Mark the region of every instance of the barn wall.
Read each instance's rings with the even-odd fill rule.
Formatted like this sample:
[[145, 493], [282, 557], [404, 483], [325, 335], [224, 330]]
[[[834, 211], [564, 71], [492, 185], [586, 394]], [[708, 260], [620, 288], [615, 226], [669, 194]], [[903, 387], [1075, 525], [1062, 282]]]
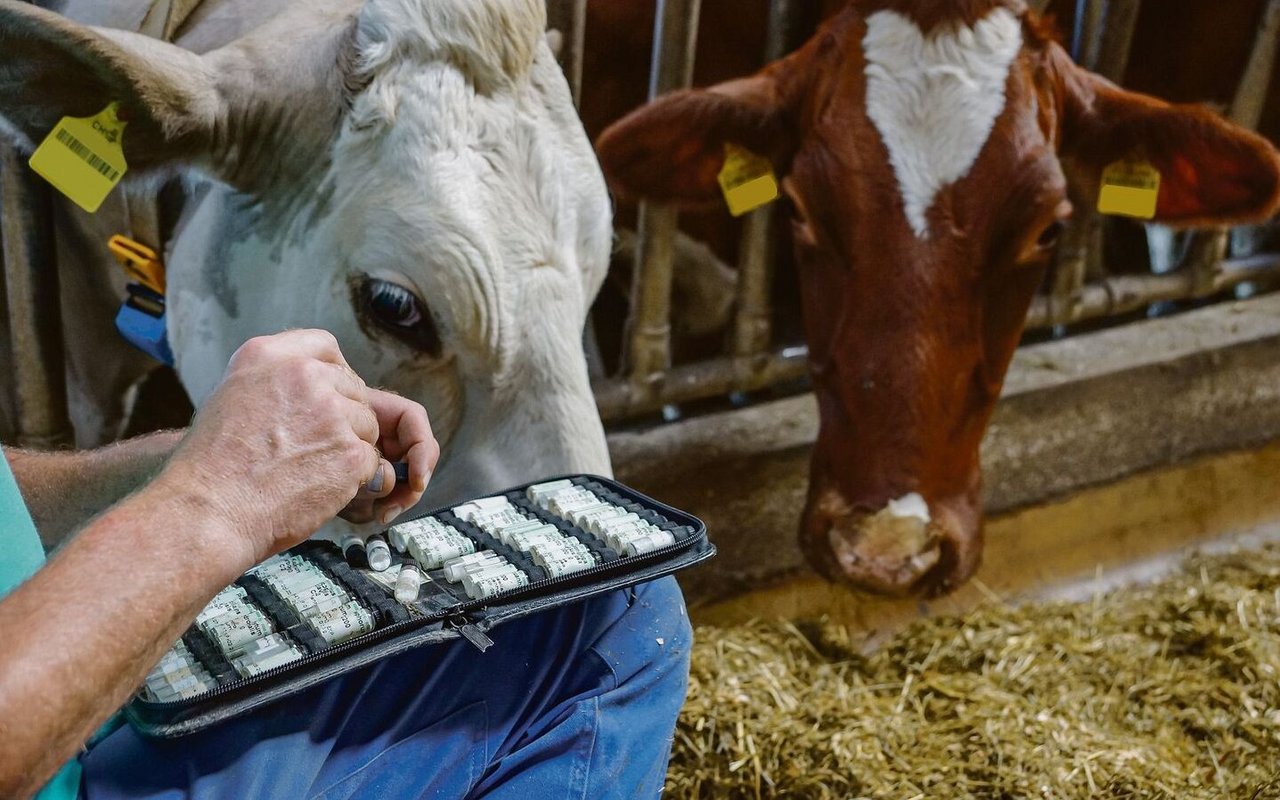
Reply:
[[[1211, 454], [1259, 447], [1280, 439], [1280, 296], [1270, 296], [1023, 349], [1017, 356], [983, 450], [988, 514], [999, 514], [1035, 506], [1146, 471], [1185, 463]], [[641, 433], [617, 433], [610, 440], [617, 473], [623, 480], [704, 517], [722, 553], [717, 561], [682, 580], [693, 603], [705, 603], [775, 586], [806, 573], [794, 535], [807, 484], [808, 454], [818, 427], [813, 398], [806, 396], [730, 413], [687, 421]], [[1271, 460], [1271, 486], [1279, 485], [1280, 459]], [[1075, 547], [1087, 548], [1088, 529]], [[988, 565], [1001, 559], [988, 548]]]

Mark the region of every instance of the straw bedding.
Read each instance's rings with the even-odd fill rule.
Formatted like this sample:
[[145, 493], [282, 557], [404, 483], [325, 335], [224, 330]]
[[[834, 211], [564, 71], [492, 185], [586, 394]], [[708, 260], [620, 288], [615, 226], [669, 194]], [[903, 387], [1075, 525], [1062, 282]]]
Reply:
[[1190, 561], [1181, 573], [1156, 585], [1123, 589], [1089, 602], [987, 607], [964, 617], [921, 620], [870, 657], [858, 654], [841, 628], [826, 624], [759, 623], [730, 629], [698, 628], [688, 702], [678, 725], [666, 798], [1280, 798], [1280, 548]]

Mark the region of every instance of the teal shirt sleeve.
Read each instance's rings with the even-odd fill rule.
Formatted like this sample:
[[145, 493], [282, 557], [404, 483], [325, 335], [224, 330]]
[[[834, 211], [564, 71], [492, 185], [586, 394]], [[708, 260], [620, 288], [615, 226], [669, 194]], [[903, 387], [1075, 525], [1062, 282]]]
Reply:
[[[45, 561], [45, 553], [32, 519], [18, 488], [7, 458], [0, 458], [0, 597], [6, 595], [35, 573]], [[78, 797], [81, 780], [81, 768], [77, 759], [65, 764], [60, 771], [36, 796], [37, 800], [71, 800]]]
[[24, 502], [6, 458], [0, 458], [0, 517], [0, 598], [7, 594], [36, 572], [45, 560], [45, 553], [33, 522]]

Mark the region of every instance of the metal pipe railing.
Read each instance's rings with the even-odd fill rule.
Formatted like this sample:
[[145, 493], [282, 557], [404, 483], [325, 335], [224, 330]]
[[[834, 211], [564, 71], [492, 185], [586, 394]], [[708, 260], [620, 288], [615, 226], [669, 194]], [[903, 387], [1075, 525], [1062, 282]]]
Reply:
[[[625, 380], [606, 381], [596, 386], [596, 397], [603, 419], [615, 422], [630, 416], [658, 412], [663, 406], [727, 395], [734, 391], [751, 392], [803, 379], [808, 373], [807, 347], [799, 346], [759, 354], [756, 368], [744, 376], [738, 368], [736, 359], [724, 357], [671, 369], [660, 394], [638, 402], [630, 394]], [[1117, 276], [1088, 284], [1081, 295], [1078, 318], [1081, 322], [1131, 313], [1155, 304], [1190, 298], [1193, 285], [1192, 276], [1184, 271], [1162, 275]], [[1213, 294], [1224, 292], [1246, 283], [1280, 282], [1280, 253], [1225, 261], [1212, 289]], [[1055, 326], [1048, 295], [1035, 298], [1026, 323], [1029, 331]]]
[[1082, 42], [1081, 51], [1078, 59], [1082, 65], [1089, 69], [1095, 69], [1099, 63], [1107, 6], [1107, 0], [1084, 0], [1084, 18], [1080, 23], [1082, 31]]
[[16, 437], [18, 445], [38, 449], [53, 449], [69, 445], [73, 438], [68, 412], [60, 296], [55, 247], [52, 197], [48, 186], [38, 180], [13, 148], [0, 146], [0, 245], [5, 273], [5, 284], [13, 374]]
[[[732, 341], [732, 356], [737, 360], [738, 368], [744, 387], [750, 383], [750, 374], [763, 368], [765, 361], [758, 357], [765, 354], [772, 341], [772, 300], [770, 292], [773, 278], [773, 264], [776, 253], [775, 206], [769, 205], [750, 214], [745, 218], [740, 246], [738, 294]], [[792, 49], [796, 32], [793, 23], [799, 13], [797, 0], [772, 0], [764, 56], [766, 64], [781, 58]]]
[[1115, 82], [1120, 82], [1127, 68], [1133, 41], [1141, 8], [1141, 0], [1110, 0], [1097, 59], [1094, 71]]
[[[628, 353], [625, 361], [631, 373], [629, 389], [637, 403], [658, 395], [671, 363], [670, 318], [673, 259], [678, 216], [674, 207], [644, 202], [639, 211]], [[651, 98], [691, 85], [701, 0], [659, 0], [649, 92]]]
[[558, 57], [570, 86], [575, 106], [580, 106], [585, 46], [587, 0], [547, 0], [548, 28], [559, 32], [561, 39], [561, 47]]
[[[1270, 0], [1266, 8], [1247, 64], [1228, 112], [1228, 117], [1238, 125], [1255, 130], [1260, 123], [1268, 95], [1277, 54], [1277, 41], [1280, 37], [1280, 0]], [[1228, 255], [1230, 234], [1228, 229], [1222, 228], [1197, 232], [1192, 236], [1180, 268], [1195, 276], [1194, 287], [1197, 296], [1204, 296], [1212, 293], [1220, 271], [1222, 260]]]
[[[1103, 222], [1092, 202], [1076, 202], [1076, 213], [1066, 231], [1056, 259], [1053, 282], [1046, 308], [1052, 325], [1066, 325], [1078, 320], [1082, 312], [1083, 294], [1089, 276], [1103, 273], [1102, 256]], [[1120, 82], [1127, 64], [1142, 0], [1112, 0], [1109, 5], [1091, 0], [1086, 5], [1085, 45], [1086, 63], [1112, 82]]]

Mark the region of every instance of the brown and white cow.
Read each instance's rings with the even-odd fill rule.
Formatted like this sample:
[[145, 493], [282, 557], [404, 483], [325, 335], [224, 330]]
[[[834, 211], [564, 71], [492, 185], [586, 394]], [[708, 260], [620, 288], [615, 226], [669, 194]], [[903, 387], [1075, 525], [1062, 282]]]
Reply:
[[720, 203], [717, 180], [727, 142], [743, 145], [771, 158], [789, 200], [813, 380], [822, 418], [800, 543], [819, 572], [865, 589], [893, 594], [946, 592], [971, 577], [981, 558], [980, 445], [1034, 293], [1043, 280], [1063, 224], [1072, 212], [1066, 173], [1072, 173], [1080, 203], [1095, 195], [1103, 168], [1124, 158], [1146, 159], [1163, 173], [1156, 218], [1177, 227], [1268, 218], [1280, 205], [1280, 157], [1269, 143], [1198, 107], [1176, 106], [1123, 90], [1076, 66], [1023, 0], [854, 0], [797, 52], [752, 76], [701, 90], [674, 93], [620, 121], [599, 139], [597, 148], [616, 192], [694, 208]]

